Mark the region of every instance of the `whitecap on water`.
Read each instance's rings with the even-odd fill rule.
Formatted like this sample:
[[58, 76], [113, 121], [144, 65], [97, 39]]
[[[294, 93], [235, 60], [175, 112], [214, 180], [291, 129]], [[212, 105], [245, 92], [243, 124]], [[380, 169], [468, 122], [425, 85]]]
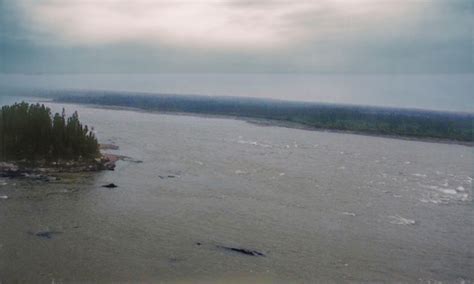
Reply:
[[462, 186], [460, 186], [456, 188], [456, 191], [463, 192], [465, 191], [465, 188]]
[[405, 218], [398, 215], [392, 215], [394, 216], [389, 216], [389, 219], [391, 219], [390, 223], [392, 224], [403, 225], [413, 225], [417, 222], [414, 220]]
[[438, 188], [439, 191], [446, 194], [455, 195], [457, 194], [457, 191], [453, 189], [445, 188]]
[[440, 188], [438, 186], [430, 185], [422, 185], [424, 184], [420, 185], [425, 188], [431, 189], [434, 190], [436, 190]]
[[258, 145], [259, 144], [255, 141], [254, 141], [238, 140], [237, 143], [242, 144]]
[[466, 193], [462, 194], [460, 194], [460, 200], [464, 202], [466, 202], [471, 200], [468, 194]]
[[472, 178], [468, 176], [466, 182], [470, 184], [472, 184], [473, 178]]
[[256, 141], [252, 141], [239, 139], [237, 142], [237, 143], [242, 144], [246, 144], [256, 146], [265, 147], [263, 148], [268, 148], [272, 147], [271, 145], [267, 144], [260, 143]]
[[431, 185], [426, 185], [420, 184], [420, 186], [424, 188], [429, 189], [429, 191], [425, 193], [423, 198], [419, 201], [426, 203], [442, 204], [446, 204], [450, 202], [465, 202], [471, 200], [470, 194], [463, 186], [459, 186], [455, 189], [453, 188], [445, 187], [446, 183], [441, 184], [441, 186]]
[[427, 194], [423, 197], [425, 198], [420, 199], [421, 202], [425, 203], [442, 204], [446, 204], [450, 200], [442, 197], [437, 193], [430, 193], [432, 194]]
[[414, 173], [414, 174], [411, 175], [417, 177], [425, 178], [428, 176], [425, 174]]

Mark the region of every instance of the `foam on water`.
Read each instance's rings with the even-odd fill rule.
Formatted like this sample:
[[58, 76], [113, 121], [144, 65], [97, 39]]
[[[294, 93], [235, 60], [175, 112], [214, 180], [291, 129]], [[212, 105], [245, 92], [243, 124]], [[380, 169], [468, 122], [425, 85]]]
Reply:
[[243, 170], [237, 170], [236, 169], [235, 174], [239, 175], [243, 175], [248, 174], [248, 172]]
[[439, 191], [446, 194], [453, 195], [457, 194], [457, 191], [453, 189], [445, 188], [438, 188]]
[[420, 202], [427, 203], [429, 203], [438, 204], [443, 202], [439, 199], [433, 198], [430, 196], [426, 196], [428, 197], [422, 198], [421, 197]]
[[272, 146], [268, 144], [260, 143], [256, 141], [245, 140], [239, 139], [237, 142], [237, 143], [242, 144], [246, 144], [256, 146], [265, 147], [263, 148], [268, 148], [272, 147]]
[[467, 190], [464, 186], [461, 185], [455, 188], [447, 187], [445, 186], [449, 183], [445, 181], [439, 185], [430, 185], [420, 184], [420, 188], [428, 189], [423, 194], [423, 198], [420, 199], [421, 202], [427, 203], [442, 204], [446, 204], [452, 202], [467, 202], [471, 201], [471, 192]]

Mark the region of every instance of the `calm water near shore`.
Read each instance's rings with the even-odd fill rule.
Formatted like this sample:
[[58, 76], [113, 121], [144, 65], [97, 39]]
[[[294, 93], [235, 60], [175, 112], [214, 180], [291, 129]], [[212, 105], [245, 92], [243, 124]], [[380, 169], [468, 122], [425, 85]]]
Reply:
[[[78, 109], [81, 120], [94, 127], [100, 142], [117, 144], [121, 149], [109, 152], [129, 156], [132, 160], [118, 162], [116, 171], [65, 176], [61, 180], [49, 183], [18, 180], [0, 179], [0, 195], [9, 199], [0, 199], [0, 282], [118, 281], [215, 282], [247, 282], [382, 281], [419, 281], [438, 280], [451, 281], [474, 280], [474, 241], [474, 209], [472, 199], [474, 156], [472, 147], [442, 144], [254, 125], [239, 120], [158, 114], [48, 103], [55, 112], [65, 106], [68, 113]], [[258, 250], [266, 255], [254, 257], [224, 250], [222, 245]], [[100, 186], [113, 182], [120, 187], [111, 190]], [[34, 235], [44, 231], [51, 232], [50, 238]]]

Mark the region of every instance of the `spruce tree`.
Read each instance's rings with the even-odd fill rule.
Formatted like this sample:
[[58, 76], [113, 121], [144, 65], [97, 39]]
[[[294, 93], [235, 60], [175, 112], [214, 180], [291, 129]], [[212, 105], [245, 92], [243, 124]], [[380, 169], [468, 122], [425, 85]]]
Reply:
[[96, 137], [88, 127], [81, 124], [79, 118], [78, 113], [74, 112], [72, 116], [67, 117], [64, 108], [61, 114], [57, 113], [52, 116], [49, 108], [39, 104], [30, 104], [23, 102], [8, 106], [3, 106], [0, 111], [0, 160], [20, 160], [25, 159], [31, 161], [35, 161], [40, 159], [44, 159], [49, 161], [63, 159], [95, 158], [99, 153], [99, 146]]

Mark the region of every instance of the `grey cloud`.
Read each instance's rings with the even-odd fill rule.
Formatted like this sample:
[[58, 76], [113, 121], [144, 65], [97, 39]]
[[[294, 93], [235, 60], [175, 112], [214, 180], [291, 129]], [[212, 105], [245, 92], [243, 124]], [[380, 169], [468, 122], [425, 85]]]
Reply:
[[[426, 1], [364, 0], [365, 4], [345, 10], [332, 4], [335, 0], [320, 1], [309, 9], [284, 9], [295, 2], [273, 1], [230, 1], [220, 5], [239, 11], [238, 16], [231, 14], [222, 21], [234, 21], [230, 26], [249, 25], [259, 21], [242, 18], [242, 11], [260, 11], [253, 17], [258, 17], [262, 11], [276, 9], [279, 27], [271, 37], [282, 37], [290, 43], [286, 46], [277, 40], [261, 48], [230, 48], [226, 45], [196, 48], [200, 41], [206, 42], [206, 38], [179, 41], [178, 45], [163, 38], [154, 38], [147, 42], [146, 38], [137, 40], [131, 35], [129, 40], [82, 44], [78, 42], [71, 44], [48, 26], [35, 25], [28, 17], [28, 13], [22, 10], [13, 1], [0, 0], [0, 72], [7, 72], [300, 72], [323, 72], [442, 73], [446, 72], [453, 73], [474, 72], [472, 57], [473, 50], [472, 41], [472, 4], [470, 0], [456, 0], [446, 1], [438, 0]], [[395, 3], [405, 4], [404, 14], [371, 14], [372, 12], [395, 7]], [[124, 3], [113, 8], [140, 16], [141, 10], [134, 9], [133, 2]], [[304, 37], [294, 37], [294, 32], [301, 32]], [[224, 37], [232, 36], [222, 33]], [[50, 0], [45, 2], [58, 3]]]

